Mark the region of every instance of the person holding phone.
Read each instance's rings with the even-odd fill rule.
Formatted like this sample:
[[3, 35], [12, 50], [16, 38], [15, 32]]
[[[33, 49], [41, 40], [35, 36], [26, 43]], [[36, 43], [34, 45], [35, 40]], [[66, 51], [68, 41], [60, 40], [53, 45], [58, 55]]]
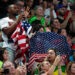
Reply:
[[[49, 62], [50, 61], [46, 61], [42, 62], [42, 63], [40, 67], [40, 71], [42, 71], [42, 72], [38, 74], [40, 75], [55, 75], [54, 72], [54, 71], [56, 67], [56, 65], [60, 65], [59, 62], [60, 64], [61, 59], [59, 55], [57, 56], [56, 57], [54, 61], [52, 66]], [[62, 72], [60, 68], [59, 67], [59, 71], [58, 75], [62, 75]]]
[[27, 10], [24, 10], [24, 13], [20, 13], [17, 19], [16, 18], [17, 14], [18, 16], [18, 9], [16, 4], [12, 4], [8, 6], [8, 17], [6, 17], [0, 20], [1, 28], [2, 32], [3, 46], [1, 47], [6, 48], [7, 48], [7, 49], [9, 56], [9, 60], [12, 62], [14, 62], [15, 54], [15, 49], [17, 48], [15, 48], [13, 40], [12, 41], [11, 36], [15, 30], [18, 24], [22, 21], [23, 17], [26, 19], [29, 13]]
[[8, 69], [8, 73], [5, 75], [27, 75], [27, 72], [26, 65], [18, 66], [19, 67], [15, 68], [14, 64], [8, 61], [6, 62], [5, 62], [3, 66], [4, 66], [4, 69]]

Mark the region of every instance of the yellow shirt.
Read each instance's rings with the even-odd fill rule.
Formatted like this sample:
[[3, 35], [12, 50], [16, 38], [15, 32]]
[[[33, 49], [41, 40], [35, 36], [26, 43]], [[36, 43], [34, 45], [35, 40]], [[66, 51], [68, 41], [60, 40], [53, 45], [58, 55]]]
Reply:
[[[58, 70], [54, 72], [53, 75], [58, 75]], [[62, 71], [62, 75], [65, 75], [64, 71], [63, 73]]]

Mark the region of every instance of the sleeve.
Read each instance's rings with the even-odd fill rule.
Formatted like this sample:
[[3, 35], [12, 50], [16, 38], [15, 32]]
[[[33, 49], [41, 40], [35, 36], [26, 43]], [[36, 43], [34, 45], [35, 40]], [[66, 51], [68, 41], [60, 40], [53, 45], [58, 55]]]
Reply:
[[53, 10], [53, 12], [54, 18], [57, 18], [55, 10]]
[[46, 16], [50, 16], [50, 10], [46, 9], [44, 13], [45, 18]]
[[4, 27], [8, 27], [8, 20], [7, 22], [4, 20], [0, 20], [0, 28], [3, 29]]

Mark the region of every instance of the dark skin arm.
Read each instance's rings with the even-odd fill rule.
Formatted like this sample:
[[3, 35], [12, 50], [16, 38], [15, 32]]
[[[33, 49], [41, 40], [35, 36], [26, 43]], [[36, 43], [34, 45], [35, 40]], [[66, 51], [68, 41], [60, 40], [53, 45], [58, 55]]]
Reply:
[[11, 26], [7, 27], [5, 27], [1, 30], [8, 36], [9, 36], [13, 33], [16, 28], [16, 27], [20, 22], [23, 17], [27, 18], [27, 17], [29, 13], [30, 12], [24, 11], [24, 13], [20, 14], [20, 15], [16, 21], [17, 22], [14, 22]]
[[11, 26], [7, 27], [5, 27], [1, 30], [8, 36], [13, 33], [13, 32], [16, 28], [16, 27], [19, 23], [22, 17], [23, 16], [19, 16], [17, 20], [16, 19], [16, 23], [15, 21]]
[[53, 10], [54, 10], [54, 6], [51, 6], [50, 15], [51, 13], [51, 19], [54, 19]]

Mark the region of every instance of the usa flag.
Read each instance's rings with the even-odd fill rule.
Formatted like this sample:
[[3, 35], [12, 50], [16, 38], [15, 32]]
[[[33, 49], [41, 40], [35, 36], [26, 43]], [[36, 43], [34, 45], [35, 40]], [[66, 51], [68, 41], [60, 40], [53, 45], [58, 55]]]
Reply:
[[31, 38], [30, 43], [30, 55], [33, 55], [31, 54], [35, 52], [36, 53], [40, 53], [43, 54], [48, 52], [46, 51], [50, 48], [55, 48], [60, 55], [63, 54], [69, 54], [69, 53], [71, 49], [66, 39], [66, 37], [65, 37], [53, 32], [37, 32], [37, 34]]
[[15, 61], [16, 64], [20, 63], [22, 61], [24, 64], [26, 61], [26, 57], [25, 52], [28, 51], [29, 47], [29, 43], [28, 38], [29, 40], [27, 33], [28, 35], [32, 27], [31, 26], [28, 22], [24, 21], [23, 20], [20, 24], [19, 22], [19, 25], [17, 25], [16, 29], [12, 35], [11, 39], [12, 38], [14, 42], [14, 44], [16, 48]]
[[27, 21], [23, 20], [21, 24], [21, 25], [24, 29], [27, 35], [29, 35], [32, 28], [32, 27]]
[[[58, 51], [56, 52], [61, 55], [62, 56], [63, 56], [64, 61], [65, 59], [64, 60], [65, 56], [65, 55], [69, 54], [71, 50], [71, 49], [68, 43], [67, 42], [66, 37], [62, 36], [60, 36], [60, 35], [53, 32], [43, 32], [45, 33], [41, 32], [37, 32], [36, 35], [31, 38], [30, 43], [30, 53], [29, 64], [28, 69], [32, 68], [35, 63], [35, 62], [38, 58], [39, 60], [41, 56], [41, 60], [43, 58], [45, 58], [45, 54], [46, 54], [48, 49], [50, 48], [54, 48]], [[41, 55], [40, 56], [40, 54], [41, 54]], [[38, 56], [37, 57], [37, 55], [38, 55]], [[32, 59], [32, 60], [31, 61], [31, 59]]]

